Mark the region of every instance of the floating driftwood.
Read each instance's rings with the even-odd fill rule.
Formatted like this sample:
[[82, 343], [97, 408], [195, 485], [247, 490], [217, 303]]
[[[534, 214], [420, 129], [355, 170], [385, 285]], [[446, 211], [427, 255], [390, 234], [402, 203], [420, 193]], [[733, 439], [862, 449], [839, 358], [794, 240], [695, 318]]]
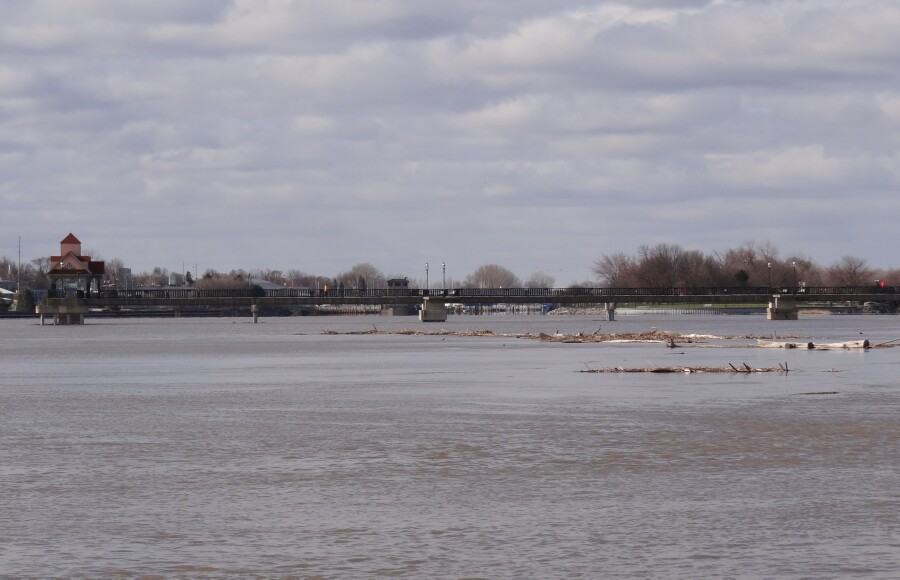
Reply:
[[802, 343], [758, 339], [758, 346], [765, 348], [780, 348], [791, 349], [800, 348], [810, 350], [832, 350], [869, 349], [870, 345], [869, 340], [860, 340], [832, 343], [819, 343], [817, 344], [812, 342]]
[[433, 336], [483, 337], [497, 337], [527, 339], [566, 343], [627, 342], [634, 342], [663, 343], [668, 345], [697, 343], [707, 339], [721, 339], [717, 336], [692, 334], [687, 335], [671, 332], [653, 330], [642, 332], [614, 333], [578, 333], [570, 334], [558, 333], [551, 334], [543, 333], [499, 333], [489, 330], [456, 331], [443, 329], [426, 331], [420, 330], [380, 330], [373, 325], [373, 329], [366, 329], [346, 331], [339, 331], [327, 329], [321, 332], [325, 335], [388, 335]]
[[393, 335], [416, 336], [450, 336], [469, 337], [474, 336], [497, 337], [518, 337], [521, 335], [513, 334], [504, 334], [496, 333], [490, 330], [458, 331], [453, 331], [442, 329], [437, 331], [403, 330], [379, 330], [373, 327], [373, 329], [345, 331], [339, 331], [328, 329], [322, 331], [322, 335]]
[[612, 367], [610, 368], [590, 368], [580, 371], [586, 373], [730, 373], [741, 373], [745, 374], [756, 373], [788, 373], [789, 369], [787, 363], [781, 364], [777, 367], [763, 368], [754, 368], [744, 363], [739, 367], [729, 363], [728, 367], [685, 367], [681, 366], [673, 367], [657, 367], [635, 368]]
[[589, 334], [580, 333], [572, 334], [565, 334], [557, 333], [553, 334], [541, 333], [534, 335], [520, 335], [521, 338], [534, 338], [544, 341], [552, 342], [575, 343], [618, 342], [622, 343], [629, 342], [662, 343], [671, 346], [677, 343], [691, 344], [707, 339], [716, 339], [721, 337], [710, 335], [685, 335], [667, 331], [651, 330], [640, 332], [614, 333], [602, 333], [597, 332]]
[[[509, 338], [573, 344], [590, 343], [653, 343], [662, 344], [670, 348], [678, 348], [690, 346], [701, 346], [723, 348], [745, 348], [753, 345], [743, 344], [727, 346], [711, 343], [716, 341], [737, 340], [753, 340], [753, 335], [721, 336], [705, 334], [684, 334], [654, 329], [638, 332], [600, 333], [600, 329], [592, 333], [500, 333], [489, 330], [468, 330], [464, 331], [443, 329], [437, 330], [415, 330], [411, 329], [389, 330], [379, 330], [374, 324], [371, 329], [341, 331], [326, 329], [321, 332], [325, 335], [381, 335], [479, 337]], [[810, 343], [758, 339], [758, 346], [773, 348], [814, 348], [819, 349], [868, 348], [868, 341], [853, 341], [849, 342], [817, 345]], [[782, 339], [800, 339], [804, 337], [788, 336], [781, 336]]]

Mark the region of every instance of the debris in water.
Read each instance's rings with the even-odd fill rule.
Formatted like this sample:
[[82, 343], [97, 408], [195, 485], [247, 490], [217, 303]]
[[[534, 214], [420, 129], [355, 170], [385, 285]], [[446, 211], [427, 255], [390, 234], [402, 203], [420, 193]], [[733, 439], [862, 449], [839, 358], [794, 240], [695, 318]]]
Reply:
[[745, 363], [739, 368], [729, 363], [729, 367], [656, 367], [634, 368], [624, 368], [620, 366], [607, 368], [594, 368], [590, 367], [586, 370], [582, 370], [579, 372], [588, 373], [658, 373], [662, 374], [667, 373], [739, 373], [743, 374], [756, 373], [780, 373], [787, 374], [789, 370], [786, 363], [777, 367], [767, 368], [753, 368]]

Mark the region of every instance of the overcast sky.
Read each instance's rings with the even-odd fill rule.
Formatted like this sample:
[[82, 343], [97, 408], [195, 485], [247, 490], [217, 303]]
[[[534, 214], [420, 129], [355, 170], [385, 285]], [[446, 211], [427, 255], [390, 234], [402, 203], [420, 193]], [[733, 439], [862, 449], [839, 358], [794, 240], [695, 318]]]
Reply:
[[541, 270], [560, 285], [588, 279], [598, 256], [663, 242], [712, 253], [754, 240], [829, 265], [845, 254], [864, 257], [872, 267], [899, 267], [900, 164], [900, 3], [893, 0], [707, 1], [634, 0], [622, 3], [549, 0], [318, 0], [0, 0], [0, 255], [14, 256], [20, 234], [23, 258], [54, 254], [69, 231], [104, 259], [119, 258], [136, 271], [154, 268], [273, 268], [331, 275], [368, 261], [387, 274], [422, 278], [429, 261], [432, 279], [446, 261], [448, 277], [461, 279], [484, 263], [502, 264], [523, 278]]

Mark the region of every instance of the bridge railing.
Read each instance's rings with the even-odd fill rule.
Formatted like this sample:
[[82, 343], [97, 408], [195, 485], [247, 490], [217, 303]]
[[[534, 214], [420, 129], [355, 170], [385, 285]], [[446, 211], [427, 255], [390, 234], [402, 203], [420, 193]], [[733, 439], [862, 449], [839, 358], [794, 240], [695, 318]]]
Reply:
[[664, 288], [488, 288], [426, 289], [325, 289], [295, 288], [271, 289], [223, 289], [205, 290], [190, 288], [164, 288], [106, 289], [88, 294], [81, 290], [67, 289], [48, 290], [47, 298], [118, 299], [122, 301], [149, 299], [155, 300], [200, 299], [293, 298], [312, 298], [335, 299], [346, 298], [375, 299], [391, 297], [415, 298], [420, 297], [442, 298], [449, 302], [464, 302], [468, 298], [496, 298], [499, 302], [506, 298], [546, 298], [549, 303], [555, 298], [580, 297], [626, 301], [628, 297], [679, 297], [718, 296], [792, 294], [811, 296], [846, 296], [848, 300], [857, 295], [896, 294], [898, 289], [892, 287], [866, 286], [841, 287], [686, 287]]

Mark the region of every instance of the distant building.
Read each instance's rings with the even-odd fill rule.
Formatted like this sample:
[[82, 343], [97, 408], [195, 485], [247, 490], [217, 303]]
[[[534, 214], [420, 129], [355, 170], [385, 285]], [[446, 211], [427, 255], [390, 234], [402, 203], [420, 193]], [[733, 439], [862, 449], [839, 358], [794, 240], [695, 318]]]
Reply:
[[0, 286], [0, 301], [2, 301], [8, 305], [11, 305], [13, 299], [15, 295], [15, 293], [1, 285]]
[[101, 281], [105, 272], [105, 261], [93, 261], [90, 256], [82, 255], [81, 242], [71, 233], [60, 242], [60, 255], [50, 257], [50, 263], [51, 268], [48, 274], [52, 290], [76, 289], [90, 292], [92, 287], [96, 282], [96, 290], [100, 289]]
[[259, 278], [249, 277], [249, 283], [254, 286], [257, 286], [264, 290], [282, 290], [286, 288], [286, 287], [280, 284], [275, 283]]
[[[409, 279], [407, 277], [390, 279], [386, 281], [389, 292], [393, 291], [394, 295], [406, 295], [409, 288]], [[392, 305], [382, 311], [397, 316], [415, 316], [419, 307], [411, 305]]]

